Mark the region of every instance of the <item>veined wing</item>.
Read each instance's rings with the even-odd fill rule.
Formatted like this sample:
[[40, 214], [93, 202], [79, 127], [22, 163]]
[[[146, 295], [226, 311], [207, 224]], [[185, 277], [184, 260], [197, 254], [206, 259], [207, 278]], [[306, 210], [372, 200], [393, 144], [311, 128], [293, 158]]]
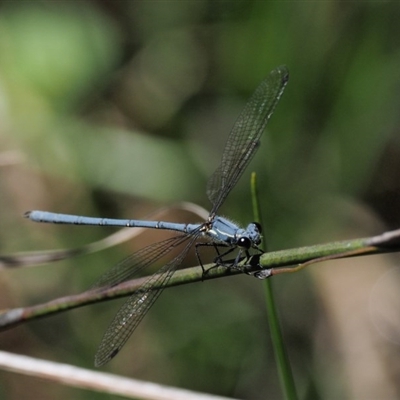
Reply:
[[210, 179], [207, 186], [207, 193], [209, 198], [213, 205], [210, 215], [214, 215], [229, 193], [235, 185], [258, 148], [260, 142], [260, 138], [282, 94], [289, 77], [287, 66], [280, 66], [272, 71], [261, 83], [255, 91], [236, 121], [228, 138], [222, 157], [221, 163]]
[[149, 245], [139, 250], [115, 265], [101, 276], [90, 289], [103, 288], [109, 288], [117, 285], [134, 277], [142, 270], [156, 261], [187, 240], [191, 236], [185, 235], [178, 235]]
[[190, 249], [197, 237], [190, 237], [183, 235], [178, 237], [183, 242], [190, 238], [189, 242], [181, 253], [146, 280], [142, 287], [128, 299], [120, 309], [107, 329], [100, 344], [95, 357], [95, 366], [99, 367], [112, 359], [121, 349], [161, 293], [164, 287], [172, 276]]

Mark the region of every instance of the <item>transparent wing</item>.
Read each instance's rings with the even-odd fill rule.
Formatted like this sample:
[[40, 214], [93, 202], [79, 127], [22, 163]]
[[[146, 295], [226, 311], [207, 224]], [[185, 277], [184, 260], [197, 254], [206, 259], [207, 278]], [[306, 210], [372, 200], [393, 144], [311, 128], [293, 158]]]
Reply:
[[[182, 235], [147, 247], [125, 260], [139, 263], [133, 266], [136, 272], [143, 267], [141, 263], [144, 258], [147, 265], [159, 258], [164, 254], [165, 249], [169, 250], [181, 244], [190, 239], [183, 251], [171, 261], [165, 265], [148, 279], [145, 282], [122, 306], [105, 332], [99, 347], [95, 356], [95, 366], [100, 366], [111, 360], [121, 349], [161, 293], [164, 287], [186, 255], [196, 239], [196, 236], [192, 237], [186, 235]], [[127, 266], [130, 265], [128, 261], [124, 266], [122, 274], [116, 267], [115, 274], [111, 274], [103, 281], [112, 282], [121, 281], [122, 276], [128, 276]], [[139, 253], [152, 254], [149, 258]], [[146, 252], [151, 249], [150, 253]], [[158, 247], [159, 244], [164, 244]]]
[[101, 276], [92, 286], [91, 289], [102, 288], [107, 288], [115, 286], [134, 277], [139, 274], [139, 272], [156, 261], [163, 256], [169, 253], [173, 249], [181, 244], [189, 237], [186, 235], [179, 235], [154, 243], [139, 250], [115, 265]]
[[288, 80], [289, 74], [286, 66], [280, 66], [272, 71], [261, 83], [255, 91], [236, 121], [228, 138], [222, 157], [221, 163], [210, 179], [207, 186], [207, 193], [209, 198], [213, 205], [210, 215], [214, 215], [240, 177], [255, 153], [259, 145], [261, 135], [281, 96]]

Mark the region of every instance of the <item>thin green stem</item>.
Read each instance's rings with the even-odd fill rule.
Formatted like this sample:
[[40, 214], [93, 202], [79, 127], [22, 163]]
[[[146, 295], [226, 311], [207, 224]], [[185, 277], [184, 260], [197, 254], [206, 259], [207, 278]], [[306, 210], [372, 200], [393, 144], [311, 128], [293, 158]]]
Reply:
[[[245, 260], [244, 271], [253, 273], [262, 269], [266, 271], [272, 276], [280, 273], [295, 272], [312, 263], [322, 262], [327, 260], [364, 255], [391, 253], [400, 251], [400, 230], [394, 230], [372, 237], [342, 241], [265, 253], [260, 256], [256, 255], [249, 260]], [[125, 282], [115, 287], [102, 290], [89, 291], [76, 295], [71, 295], [33, 306], [6, 310], [0, 313], [0, 330], [7, 329], [30, 320], [45, 317], [75, 308], [99, 302], [127, 296], [132, 294], [140, 288], [146, 278], [141, 278]], [[164, 288], [235, 275], [242, 273], [241, 269], [228, 269], [224, 267], [216, 268], [214, 264], [203, 266], [208, 272], [204, 276], [200, 267], [187, 268], [176, 272]], [[155, 285], [154, 289], [159, 289]]]
[[[283, 393], [286, 399], [291, 400], [295, 400], [298, 398], [290, 365], [285, 346], [279, 321], [279, 318], [274, 298], [272, 280], [266, 279], [264, 282], [264, 287], [268, 321], [270, 329], [271, 338], [277, 365], [278, 373]], [[261, 214], [258, 195], [256, 174], [252, 172], [251, 179], [251, 189], [253, 210], [255, 221], [262, 225]]]

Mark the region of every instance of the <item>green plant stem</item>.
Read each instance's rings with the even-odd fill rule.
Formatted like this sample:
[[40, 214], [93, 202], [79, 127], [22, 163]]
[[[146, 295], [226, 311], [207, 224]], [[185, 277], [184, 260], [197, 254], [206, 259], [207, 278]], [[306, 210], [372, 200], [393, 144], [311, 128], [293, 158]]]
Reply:
[[[177, 271], [164, 288], [240, 274], [244, 272], [252, 273], [261, 269], [271, 271], [271, 275], [290, 272], [295, 272], [310, 264], [333, 259], [356, 256], [390, 253], [400, 251], [400, 230], [394, 230], [372, 237], [342, 241], [265, 253], [261, 255], [257, 255], [243, 261], [243, 269], [230, 269], [223, 267], [216, 268], [213, 264], [203, 266], [208, 271], [206, 275], [202, 275], [202, 269], [198, 266]], [[146, 278], [140, 278], [125, 282], [115, 287], [96, 291], [89, 291], [76, 295], [67, 296], [34, 306], [4, 310], [0, 315], [0, 330], [10, 328], [16, 325], [30, 320], [48, 316], [82, 306], [127, 296], [133, 293], [142, 285]]]
[[[273, 287], [272, 280], [266, 279], [264, 282], [264, 288], [268, 322], [270, 328], [270, 332], [275, 358], [277, 364], [278, 374], [282, 390], [286, 399], [291, 400], [295, 400], [298, 398], [290, 364], [287, 354], [283, 338], [273, 292]], [[251, 189], [254, 220], [262, 225], [262, 221], [258, 195], [256, 174], [253, 172], [251, 176]], [[266, 249], [265, 243], [263, 248]]]

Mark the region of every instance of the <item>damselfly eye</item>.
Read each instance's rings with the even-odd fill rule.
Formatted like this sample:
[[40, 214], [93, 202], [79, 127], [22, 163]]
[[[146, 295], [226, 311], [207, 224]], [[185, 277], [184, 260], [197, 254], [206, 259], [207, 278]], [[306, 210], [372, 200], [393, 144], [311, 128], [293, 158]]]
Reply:
[[262, 233], [262, 228], [261, 224], [260, 224], [257, 222], [253, 222], [253, 223], [257, 228], [259, 233]]
[[239, 246], [248, 249], [251, 247], [251, 240], [247, 237], [240, 237], [237, 244]]

